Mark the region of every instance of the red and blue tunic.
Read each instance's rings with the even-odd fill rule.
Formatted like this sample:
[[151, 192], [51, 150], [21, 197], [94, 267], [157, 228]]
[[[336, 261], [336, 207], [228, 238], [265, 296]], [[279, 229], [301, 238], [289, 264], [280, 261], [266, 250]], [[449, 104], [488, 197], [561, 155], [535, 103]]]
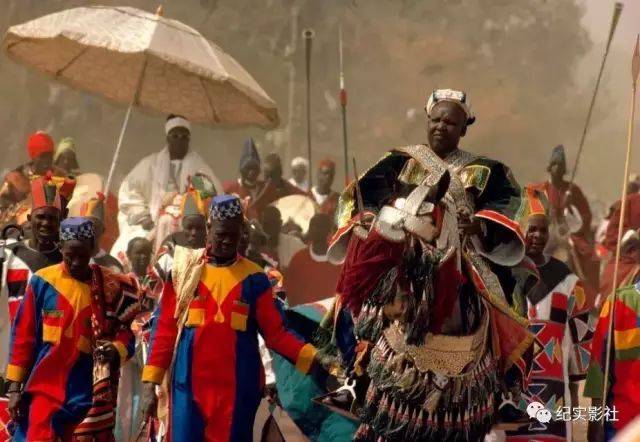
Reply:
[[[92, 290], [90, 285], [74, 279], [67, 272], [63, 263], [38, 270], [30, 280], [16, 315], [12, 331], [9, 361], [5, 377], [10, 381], [24, 382], [24, 397], [29, 410], [26, 419], [19, 423], [14, 440], [45, 441], [70, 438], [76, 425], [80, 423], [92, 404], [93, 367]], [[133, 352], [134, 341], [132, 331], [121, 326], [111, 339], [123, 360], [129, 357]], [[106, 283], [113, 284], [113, 280], [106, 281], [102, 292], [114, 292], [106, 287]], [[117, 299], [109, 299], [106, 305], [117, 305]], [[112, 316], [107, 308], [107, 317]]]
[[264, 337], [267, 346], [285, 357], [305, 373], [311, 368], [316, 349], [285, 328], [282, 313], [276, 305], [268, 278], [260, 267], [245, 258], [240, 258], [228, 268], [205, 265], [194, 297], [189, 304], [184, 327], [179, 330], [178, 321], [174, 316], [176, 305], [176, 294], [171, 279], [164, 287], [157, 320], [152, 334], [149, 358], [143, 372], [143, 381], [161, 383], [166, 371], [171, 367], [169, 440], [243, 441], [252, 440], [252, 428], [264, 385], [264, 374], [258, 346], [258, 332]]

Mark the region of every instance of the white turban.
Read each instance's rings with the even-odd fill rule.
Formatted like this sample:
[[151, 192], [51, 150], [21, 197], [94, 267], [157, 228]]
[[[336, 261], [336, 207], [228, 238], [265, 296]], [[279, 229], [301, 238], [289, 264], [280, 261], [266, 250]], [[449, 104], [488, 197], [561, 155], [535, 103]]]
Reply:
[[171, 118], [166, 121], [165, 128], [165, 133], [167, 134], [173, 129], [177, 127], [182, 127], [190, 131], [191, 131], [191, 127], [189, 121], [185, 118], [178, 116], [174, 116], [176, 117]]
[[309, 163], [307, 159], [299, 156], [299, 157], [294, 158], [291, 163], [291, 168], [294, 169], [299, 167], [303, 167], [308, 170], [309, 164]]
[[425, 109], [428, 116], [436, 104], [443, 101], [448, 101], [456, 104], [465, 112], [467, 119], [467, 125], [471, 125], [475, 120], [475, 116], [473, 113], [466, 94], [465, 92], [448, 89], [439, 89], [432, 92], [429, 97]]

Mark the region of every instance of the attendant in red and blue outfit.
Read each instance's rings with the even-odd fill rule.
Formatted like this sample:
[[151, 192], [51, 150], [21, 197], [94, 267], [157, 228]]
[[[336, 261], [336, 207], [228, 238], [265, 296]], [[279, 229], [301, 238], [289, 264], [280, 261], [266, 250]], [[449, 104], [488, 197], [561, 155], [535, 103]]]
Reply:
[[[70, 218], [62, 221], [60, 234], [63, 262], [37, 271], [30, 280], [13, 325], [7, 373], [10, 415], [17, 426], [14, 441], [33, 441], [78, 440], [80, 428], [86, 435], [102, 434], [85, 440], [112, 440], [113, 412], [111, 403], [104, 403], [100, 410], [96, 409], [94, 390], [95, 363], [111, 365], [111, 375], [117, 378], [119, 363], [132, 355], [134, 340], [127, 323], [138, 301], [135, 283], [127, 284], [124, 278], [96, 265], [89, 265], [95, 246], [95, 234], [92, 221], [87, 218]], [[95, 412], [90, 422], [81, 423], [89, 411]], [[105, 382], [108, 391], [113, 391], [115, 387], [108, 378]]]
[[[159, 318], [153, 330], [149, 358], [143, 371], [144, 391], [143, 406], [147, 416], [153, 413], [155, 405], [155, 386], [160, 383], [170, 368], [170, 404], [169, 441], [252, 441], [252, 428], [264, 385], [264, 371], [261, 362], [258, 344], [258, 332], [263, 336], [268, 347], [287, 358], [301, 371], [307, 373], [315, 363], [316, 349], [285, 328], [282, 313], [276, 305], [269, 281], [262, 268], [237, 254], [244, 220], [240, 201], [236, 196], [223, 195], [214, 198], [211, 204], [208, 246], [210, 261], [203, 266], [196, 288], [183, 290], [182, 282], [170, 280], [165, 284], [159, 308]], [[174, 275], [182, 273], [174, 268]]]

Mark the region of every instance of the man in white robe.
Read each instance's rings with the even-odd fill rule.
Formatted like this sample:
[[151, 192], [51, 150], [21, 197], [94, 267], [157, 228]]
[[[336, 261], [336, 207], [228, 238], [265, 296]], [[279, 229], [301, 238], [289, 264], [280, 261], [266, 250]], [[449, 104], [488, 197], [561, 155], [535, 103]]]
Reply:
[[183, 193], [187, 190], [189, 177], [198, 174], [206, 175], [213, 183], [218, 193], [222, 188], [220, 182], [199, 154], [190, 149], [190, 124], [184, 117], [169, 115], [165, 127], [167, 146], [159, 152], [150, 155], [141, 160], [124, 179], [119, 190], [119, 209], [118, 220], [120, 231], [120, 236], [111, 250], [111, 256], [119, 256], [119, 252], [124, 252], [130, 240], [137, 236], [153, 239], [165, 205], [173, 200], [175, 193]]

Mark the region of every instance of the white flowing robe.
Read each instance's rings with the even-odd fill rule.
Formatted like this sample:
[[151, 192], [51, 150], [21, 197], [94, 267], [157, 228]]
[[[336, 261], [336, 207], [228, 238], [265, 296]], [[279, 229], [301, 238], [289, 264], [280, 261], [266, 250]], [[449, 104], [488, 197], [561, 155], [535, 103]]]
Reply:
[[182, 193], [186, 191], [189, 177], [199, 173], [208, 177], [213, 183], [218, 192], [222, 191], [221, 183], [199, 154], [191, 149], [180, 163], [180, 169], [174, 183], [172, 176], [172, 164], [167, 146], [163, 150], [143, 158], [124, 179], [120, 187], [118, 198], [119, 209], [118, 220], [120, 235], [111, 251], [111, 255], [119, 259], [119, 252], [125, 252], [130, 239], [140, 236], [151, 239], [154, 231], [148, 232], [138, 222], [149, 215], [155, 224], [159, 218], [165, 194], [175, 191]]

